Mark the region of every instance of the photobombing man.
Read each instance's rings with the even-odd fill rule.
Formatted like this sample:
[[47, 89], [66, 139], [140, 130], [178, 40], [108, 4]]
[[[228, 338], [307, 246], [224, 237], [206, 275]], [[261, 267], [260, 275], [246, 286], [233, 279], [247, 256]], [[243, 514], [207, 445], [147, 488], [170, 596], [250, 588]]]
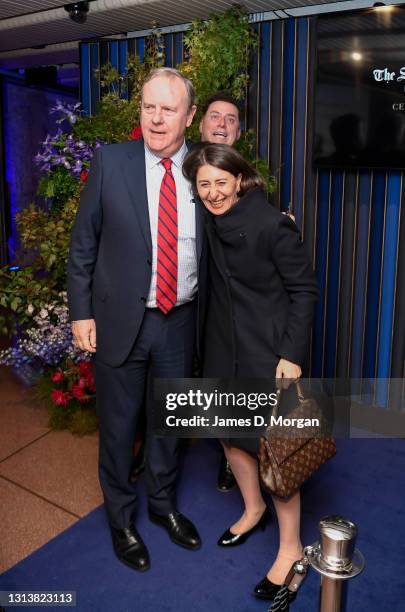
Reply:
[[[121, 561], [136, 570], [147, 570], [150, 565], [148, 550], [135, 526], [136, 500], [135, 484], [130, 481], [133, 458], [133, 445], [139, 414], [145, 399], [147, 377], [178, 378], [191, 377], [196, 334], [197, 288], [204, 294], [204, 275], [206, 255], [203, 246], [203, 219], [193, 202], [189, 184], [182, 174], [182, 163], [188, 149], [184, 136], [196, 110], [193, 85], [175, 69], [159, 68], [151, 72], [143, 86], [141, 105], [141, 124], [143, 140], [105, 146], [96, 151], [73, 228], [68, 271], [68, 295], [73, 334], [79, 347], [92, 353], [94, 359], [100, 432], [99, 475], [115, 553]], [[166, 529], [173, 543], [195, 551], [202, 543], [193, 523], [177, 510], [175, 485], [178, 473], [178, 438], [156, 438], [151, 431], [151, 418], [147, 419], [145, 479], [150, 520]], [[148, 417], [153, 407], [147, 405]]]

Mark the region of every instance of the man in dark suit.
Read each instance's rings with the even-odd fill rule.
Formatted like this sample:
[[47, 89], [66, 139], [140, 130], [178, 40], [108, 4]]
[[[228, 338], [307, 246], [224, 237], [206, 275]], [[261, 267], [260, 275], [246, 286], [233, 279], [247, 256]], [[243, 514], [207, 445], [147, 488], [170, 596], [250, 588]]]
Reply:
[[[137, 570], [145, 570], [150, 566], [148, 551], [134, 525], [136, 494], [130, 479], [133, 457], [133, 444], [139, 413], [144, 401], [148, 373], [157, 378], [182, 378], [191, 376], [196, 333], [197, 303], [203, 294], [204, 274], [203, 224], [199, 208], [194, 205], [189, 184], [182, 174], [182, 161], [188, 149], [183, 136], [195, 113], [194, 88], [177, 70], [162, 68], [151, 72], [143, 86], [141, 108], [142, 140], [103, 147], [96, 151], [73, 228], [68, 273], [68, 295], [73, 334], [78, 347], [94, 353], [100, 435], [99, 475], [115, 551], [122, 562]], [[156, 438], [148, 427], [146, 445], [146, 466], [145, 475], [150, 519], [165, 528], [174, 542], [189, 549], [198, 549], [202, 543], [192, 522], [176, 510], [175, 483], [178, 469], [178, 440], [174, 438]], [[153, 406], [148, 406], [148, 417]]]

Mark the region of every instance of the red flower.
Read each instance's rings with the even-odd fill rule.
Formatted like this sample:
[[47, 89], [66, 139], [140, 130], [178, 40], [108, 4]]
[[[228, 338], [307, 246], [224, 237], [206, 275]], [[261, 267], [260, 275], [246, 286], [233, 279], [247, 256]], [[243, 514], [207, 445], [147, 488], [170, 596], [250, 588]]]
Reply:
[[82, 389], [85, 389], [87, 385], [87, 380], [84, 378], [80, 377], [78, 382], [78, 386]]
[[68, 392], [64, 392], [58, 389], [56, 389], [52, 392], [51, 396], [53, 401], [56, 405], [63, 406], [67, 406], [71, 398], [71, 396]]
[[79, 364], [79, 368], [80, 376], [86, 378], [87, 378], [88, 374], [93, 372], [92, 371], [92, 363], [89, 361], [80, 361]]
[[96, 391], [96, 385], [95, 387], [94, 377], [93, 373], [89, 373], [87, 377], [87, 380], [88, 390], [93, 393]]
[[87, 178], [88, 178], [89, 172], [86, 170], [82, 170], [80, 174], [80, 180], [82, 183], [86, 182]]
[[77, 384], [73, 384], [72, 387], [72, 396], [80, 402], [84, 402], [88, 400], [88, 398], [83, 388], [81, 387]]
[[62, 382], [64, 378], [64, 375], [62, 371], [61, 370], [57, 370], [52, 374], [51, 379], [54, 382], [58, 384]]
[[142, 131], [141, 127], [137, 126], [133, 128], [129, 135], [129, 140], [138, 140], [142, 138]]

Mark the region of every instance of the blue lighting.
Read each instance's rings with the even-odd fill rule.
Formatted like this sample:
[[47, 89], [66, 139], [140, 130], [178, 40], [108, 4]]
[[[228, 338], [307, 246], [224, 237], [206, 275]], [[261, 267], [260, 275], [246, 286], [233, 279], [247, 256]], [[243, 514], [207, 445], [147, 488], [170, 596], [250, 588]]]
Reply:
[[13, 138], [11, 126], [10, 115], [13, 111], [12, 104], [10, 106], [10, 92], [8, 83], [4, 81], [3, 98], [3, 116], [4, 120], [3, 125], [4, 130], [3, 135], [4, 139], [5, 161], [5, 174], [6, 182], [8, 186], [11, 223], [11, 233], [8, 242], [8, 246], [9, 260], [13, 261], [15, 256], [17, 245], [17, 231], [16, 227], [15, 216], [18, 211], [17, 204], [17, 193], [16, 188], [19, 178], [19, 168], [14, 166], [12, 162], [11, 150], [13, 142]]

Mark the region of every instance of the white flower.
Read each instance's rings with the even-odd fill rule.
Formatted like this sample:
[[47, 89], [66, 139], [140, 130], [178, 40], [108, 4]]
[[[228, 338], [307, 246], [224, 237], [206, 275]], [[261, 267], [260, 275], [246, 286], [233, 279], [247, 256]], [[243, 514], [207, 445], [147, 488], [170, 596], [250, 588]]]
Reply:
[[44, 319], [48, 317], [48, 311], [44, 308], [41, 309], [39, 314], [42, 319]]
[[27, 313], [31, 315], [32, 314], [34, 310], [34, 306], [31, 304], [29, 304], [27, 308]]

